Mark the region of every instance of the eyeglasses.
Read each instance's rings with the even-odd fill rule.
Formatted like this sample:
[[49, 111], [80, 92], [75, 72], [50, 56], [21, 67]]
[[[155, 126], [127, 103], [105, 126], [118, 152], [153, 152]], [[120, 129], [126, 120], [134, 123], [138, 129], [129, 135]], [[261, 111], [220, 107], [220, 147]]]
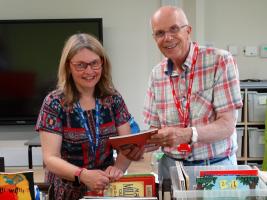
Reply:
[[184, 25], [180, 26], [176, 25], [174, 25], [170, 27], [168, 31], [160, 30], [157, 31], [153, 33], [153, 35], [156, 39], [160, 39], [165, 37], [167, 33], [172, 34], [170, 35], [174, 35], [180, 32], [183, 28], [188, 26], [189, 25]]
[[102, 63], [101, 59], [96, 59], [88, 63], [84, 62], [76, 62], [78, 63], [72, 62], [70, 60], [70, 64], [72, 64], [75, 68], [78, 71], [82, 71], [86, 70], [89, 65], [91, 69], [94, 70], [98, 70], [102, 67]]

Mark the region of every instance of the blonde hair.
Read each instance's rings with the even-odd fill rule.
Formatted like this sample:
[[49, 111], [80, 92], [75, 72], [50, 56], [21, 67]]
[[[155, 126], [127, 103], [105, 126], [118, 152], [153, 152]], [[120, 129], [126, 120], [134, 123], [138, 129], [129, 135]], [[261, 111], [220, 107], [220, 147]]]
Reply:
[[58, 72], [58, 77], [57, 88], [64, 93], [65, 98], [64, 101], [65, 104], [70, 105], [79, 100], [80, 94], [76, 87], [70, 71], [70, 60], [81, 50], [85, 48], [93, 52], [99, 56], [102, 61], [102, 72], [101, 77], [98, 83], [96, 84], [94, 92], [94, 96], [98, 98], [102, 98], [106, 96], [114, 94], [115, 90], [114, 86], [112, 82], [111, 73], [111, 64], [107, 55], [102, 45], [96, 38], [91, 35], [83, 33], [79, 33], [73, 35], [67, 40], [63, 49], [60, 61]]

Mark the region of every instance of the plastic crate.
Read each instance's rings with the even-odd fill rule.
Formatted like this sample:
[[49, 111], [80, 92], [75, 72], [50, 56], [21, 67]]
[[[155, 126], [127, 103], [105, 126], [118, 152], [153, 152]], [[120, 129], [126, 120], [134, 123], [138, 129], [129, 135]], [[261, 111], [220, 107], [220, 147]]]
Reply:
[[249, 144], [249, 157], [263, 157], [264, 155], [264, 129], [252, 128], [248, 128]]
[[231, 200], [236, 199], [241, 200], [255, 199], [259, 200], [260, 199], [266, 199], [267, 195], [267, 187], [265, 183], [260, 179], [258, 185], [256, 189], [238, 190], [239, 189], [233, 190], [194, 190], [193, 186], [196, 184], [196, 177], [199, 176], [199, 170], [212, 170], [235, 169], [251, 169], [251, 167], [247, 165], [238, 165], [218, 166], [213, 165], [211, 166], [186, 166], [184, 167], [189, 176], [190, 181], [190, 186], [189, 190], [182, 190], [178, 189], [178, 175], [176, 166], [170, 168], [172, 187], [172, 195], [173, 199], [179, 200], [194, 199], [205, 199], [214, 200], [218, 199]]
[[[238, 109], [238, 115], [237, 122], [242, 122], [243, 120], [243, 107], [240, 109]], [[243, 103], [244, 101], [244, 93], [245, 92], [241, 91], [241, 96]]]
[[241, 157], [242, 156], [243, 142], [244, 128], [242, 127], [238, 127], [236, 128], [237, 134], [237, 139], [238, 149], [236, 153], [237, 157]]
[[248, 94], [248, 121], [251, 122], [261, 122], [265, 121], [266, 104], [267, 94], [267, 93], [259, 93], [255, 91], [249, 91]]

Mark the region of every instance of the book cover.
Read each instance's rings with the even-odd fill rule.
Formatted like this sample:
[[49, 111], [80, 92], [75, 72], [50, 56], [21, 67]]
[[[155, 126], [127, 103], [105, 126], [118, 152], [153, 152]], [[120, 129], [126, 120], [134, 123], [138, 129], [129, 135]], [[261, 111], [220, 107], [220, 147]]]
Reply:
[[122, 177], [117, 181], [110, 183], [109, 187], [102, 193], [89, 192], [85, 195], [90, 196], [94, 196], [115, 197], [155, 197], [156, 195], [156, 188], [155, 179], [154, 175], [150, 174], [127, 174], [129, 175], [125, 175]]
[[12, 173], [4, 172], [0, 172], [0, 199], [17, 200], [33, 200], [35, 199], [34, 190], [34, 186], [33, 171], [24, 171], [20, 172], [16, 172]]
[[225, 169], [223, 170], [201, 170], [199, 173], [200, 176], [207, 176], [211, 175], [218, 176], [223, 175], [221, 176], [226, 175], [234, 175], [251, 176], [258, 176], [258, 170], [256, 169]]
[[130, 174], [124, 176], [117, 181], [110, 184], [109, 188], [105, 191], [105, 195], [104, 196], [135, 197], [152, 197], [156, 196], [156, 190], [155, 179], [154, 175], [148, 174]]
[[186, 190], [186, 185], [185, 180], [181, 167], [180, 162], [181, 164], [181, 161], [177, 161], [175, 162], [178, 176], [178, 189], [181, 190]]
[[197, 177], [196, 180], [196, 190], [241, 190], [256, 189], [257, 185], [258, 185], [259, 177], [257, 176], [249, 176], [229, 175], [223, 175], [215, 176], [217, 175], [213, 176], [207, 176]]
[[184, 177], [185, 181], [186, 190], [189, 190], [190, 186], [190, 179], [188, 174], [184, 167], [183, 162], [180, 162], [180, 166]]
[[109, 143], [113, 146], [113, 148], [117, 149], [123, 146], [123, 145], [132, 144], [139, 145], [141, 146], [146, 144], [146, 142], [150, 137], [158, 132], [158, 129], [150, 129], [148, 130], [139, 132], [139, 133], [125, 135], [119, 136], [110, 137], [109, 139]]

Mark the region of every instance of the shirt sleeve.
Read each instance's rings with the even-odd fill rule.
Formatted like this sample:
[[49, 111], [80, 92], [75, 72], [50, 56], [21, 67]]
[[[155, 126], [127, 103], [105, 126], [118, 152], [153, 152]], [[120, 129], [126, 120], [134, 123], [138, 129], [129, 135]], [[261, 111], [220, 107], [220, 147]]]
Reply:
[[41, 131], [41, 130], [53, 133], [60, 135], [62, 135], [63, 129], [62, 122], [62, 118], [60, 117], [62, 112], [62, 107], [58, 98], [57, 98], [51, 94], [44, 99], [44, 100], [41, 108], [39, 114], [37, 122], [35, 128], [36, 131]]
[[218, 112], [223, 112], [231, 110], [233, 110], [241, 108], [243, 104], [242, 101], [240, 89], [240, 86], [238, 70], [237, 66], [231, 54], [229, 53], [225, 53], [224, 55], [220, 56], [219, 57], [218, 63], [217, 70], [215, 74], [214, 98], [214, 109]]
[[113, 100], [113, 104], [112, 107], [114, 115], [115, 121], [116, 126], [118, 126], [122, 125], [126, 123], [130, 120], [131, 116], [126, 105], [124, 100], [121, 95], [117, 92], [117, 94], [112, 96]]
[[154, 88], [153, 81], [153, 71], [152, 71], [149, 78], [149, 82], [148, 87], [145, 98], [144, 105], [143, 113], [144, 119], [144, 123], [145, 123], [150, 126], [159, 127], [160, 127], [160, 123], [157, 111], [156, 103], [155, 98]]

